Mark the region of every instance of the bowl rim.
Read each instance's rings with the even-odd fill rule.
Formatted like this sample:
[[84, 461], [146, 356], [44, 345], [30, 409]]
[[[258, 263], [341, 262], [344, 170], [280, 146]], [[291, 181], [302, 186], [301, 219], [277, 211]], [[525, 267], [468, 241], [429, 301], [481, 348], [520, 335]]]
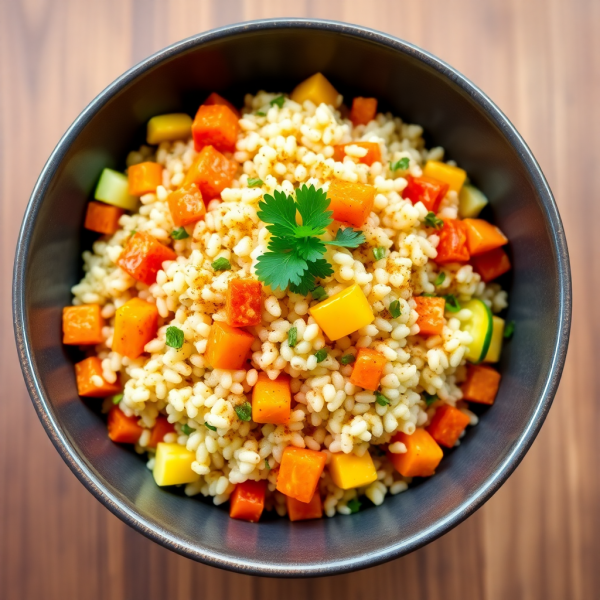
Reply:
[[[34, 187], [25, 211], [18, 239], [14, 263], [12, 296], [14, 331], [19, 359], [26, 386], [38, 416], [51, 441], [71, 470], [92, 494], [114, 514], [137, 531], [168, 549], [200, 562], [244, 574], [281, 577], [304, 577], [339, 574], [374, 566], [409, 553], [436, 539], [463, 521], [486, 502], [506, 480], [519, 464], [540, 430], [556, 393], [566, 358], [571, 323], [572, 291], [568, 250], [563, 226], [550, 188], [538, 164], [526, 143], [509, 120], [487, 95], [454, 68], [432, 54], [408, 42], [391, 35], [365, 27], [331, 20], [300, 18], [278, 18], [242, 22], [206, 31], [176, 42], [156, 52], [132, 67], [112, 82], [90, 102], [68, 128], [50, 155]], [[128, 499], [109, 491], [99, 475], [77, 452], [58, 422], [50, 400], [42, 389], [27, 333], [29, 327], [25, 298], [25, 283], [31, 237], [39, 210], [56, 171], [71, 145], [87, 124], [108, 101], [138, 77], [158, 64], [203, 44], [251, 32], [269, 31], [275, 29], [310, 29], [333, 32], [371, 42], [417, 59], [466, 92], [498, 128], [518, 154], [532, 181], [540, 198], [543, 212], [553, 240], [552, 249], [558, 267], [559, 311], [556, 336], [547, 380], [530, 420], [515, 442], [512, 451], [470, 498], [462, 503], [446, 516], [413, 536], [363, 556], [320, 563], [276, 565], [252, 559], [241, 562], [224, 553], [189, 546], [170, 533], [157, 522], [142, 517]]]

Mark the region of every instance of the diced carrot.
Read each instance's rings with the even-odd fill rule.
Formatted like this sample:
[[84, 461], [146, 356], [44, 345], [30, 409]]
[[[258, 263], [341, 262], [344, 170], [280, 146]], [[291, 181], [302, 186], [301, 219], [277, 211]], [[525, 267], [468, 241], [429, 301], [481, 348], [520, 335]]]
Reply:
[[361, 347], [358, 351], [350, 379], [351, 383], [359, 387], [369, 390], [374, 391], [378, 388], [386, 362], [385, 356], [381, 353], [375, 350]]
[[459, 219], [445, 219], [444, 224], [439, 234], [439, 243], [437, 249], [437, 257], [434, 259], [437, 264], [444, 264], [454, 262], [467, 262], [470, 257], [469, 251], [467, 247], [467, 238], [465, 225]]
[[407, 451], [402, 454], [396, 454], [388, 451], [387, 455], [396, 470], [404, 477], [425, 477], [433, 475], [443, 456], [442, 449], [428, 432], [422, 428], [417, 428], [412, 435], [408, 435], [402, 432], [398, 432], [392, 437], [390, 443], [401, 442], [406, 446]]
[[205, 104], [200, 106], [197, 112], [192, 125], [192, 133], [196, 150], [199, 151], [205, 146], [211, 145], [220, 151], [234, 152], [235, 146], [240, 128], [237, 115], [228, 106], [221, 104], [215, 104], [209, 105]]
[[93, 345], [102, 343], [104, 340], [102, 333], [102, 329], [105, 323], [101, 315], [101, 307], [95, 303], [90, 305], [72, 306], [63, 308], [63, 343], [69, 345]]
[[361, 142], [357, 141], [344, 144], [338, 144], [334, 145], [334, 152], [333, 156], [334, 160], [342, 162], [346, 154], [346, 147], [353, 145], [367, 150], [366, 155], [358, 159], [359, 162], [370, 166], [376, 161], [381, 162], [381, 150], [379, 144], [375, 142]]
[[290, 377], [285, 374], [279, 375], [275, 380], [271, 380], [266, 373], [260, 372], [252, 394], [252, 420], [257, 423], [286, 424], [289, 422], [291, 407], [291, 400]]
[[444, 322], [445, 298], [418, 296], [414, 298], [416, 305], [415, 309], [418, 314], [417, 324], [420, 329], [420, 335], [434, 335], [441, 334], [443, 330]]
[[85, 359], [75, 364], [75, 370], [78, 394], [85, 397], [106, 397], [121, 392], [121, 386], [118, 380], [114, 383], [110, 383], [105, 380], [102, 375], [103, 371], [101, 361], [98, 357], [94, 356]]
[[206, 212], [206, 208], [200, 191], [195, 182], [171, 192], [168, 196], [167, 200], [173, 221], [176, 227], [184, 226], [195, 223], [204, 218]]
[[375, 197], [375, 188], [371, 185], [338, 180], [337, 179], [331, 182], [327, 195], [330, 200], [329, 209], [333, 211], [333, 219], [347, 223], [356, 227], [361, 227], [364, 223], [371, 212], [373, 208]]
[[323, 518], [322, 517], [323, 512], [322, 503], [318, 490], [313, 495], [312, 499], [308, 503], [302, 502], [294, 498], [286, 496], [286, 502], [288, 517], [292, 522], [297, 521]]
[[148, 193], [154, 192], [158, 186], [162, 184], [162, 173], [163, 169], [161, 165], [155, 162], [148, 161], [130, 166], [127, 171], [129, 182], [129, 193], [134, 196], [141, 196]]
[[428, 211], [436, 213], [449, 188], [448, 184], [426, 176], [416, 177], [409, 175], [406, 177], [408, 184], [402, 193], [404, 199], [408, 199], [414, 204], [420, 201], [424, 204]]
[[506, 252], [501, 248], [497, 248], [473, 257], [471, 261], [476, 272], [480, 275], [482, 280], [487, 283], [493, 280], [507, 272], [511, 269], [511, 265], [510, 260]]
[[243, 368], [255, 338], [252, 334], [244, 330], [235, 328], [221, 322], [215, 321], [212, 326], [209, 336], [205, 355], [210, 366], [216, 369], [239, 370]]
[[366, 125], [376, 117], [377, 109], [377, 98], [355, 97], [353, 100], [352, 106], [350, 114], [350, 119], [354, 125]]
[[156, 336], [158, 325], [158, 310], [156, 306], [139, 298], [132, 298], [116, 310], [112, 348], [114, 352], [132, 359], [139, 357], [144, 351], [144, 346]]
[[157, 274], [165, 261], [173, 261], [177, 258], [175, 252], [170, 248], [162, 244], [152, 236], [145, 232], [136, 232], [129, 240], [118, 259], [117, 263], [121, 268], [135, 279], [148, 285], [155, 283]]
[[133, 444], [137, 443], [144, 429], [138, 423], [139, 417], [129, 417], [117, 406], [113, 406], [108, 413], [108, 435], [112, 442]]
[[164, 436], [175, 431], [174, 425], [168, 422], [167, 418], [161, 415], [157, 417], [154, 427], [151, 429], [150, 439], [147, 444], [147, 447], [151, 448], [155, 448], [157, 444], [164, 441]]
[[326, 461], [326, 456], [323, 452], [291, 446], [287, 446], [283, 452], [277, 480], [277, 490], [288, 496], [307, 503], [311, 501], [324, 468]]
[[500, 247], [506, 244], [508, 240], [500, 230], [494, 225], [482, 219], [471, 219], [470, 218], [462, 220], [466, 228], [468, 248], [471, 256], [482, 254]]
[[467, 376], [466, 381], [462, 384], [463, 399], [468, 401], [491, 405], [494, 403], [499, 387], [501, 376], [499, 372], [488, 366], [484, 365], [477, 365], [467, 364]]
[[230, 510], [229, 514], [231, 518], [253, 522], [258, 522], [264, 509], [266, 488], [266, 480], [256, 481], [252, 480], [248, 480], [237, 484], [230, 498]]
[[437, 409], [431, 422], [427, 429], [428, 432], [438, 444], [451, 448], [455, 445], [461, 434], [470, 422], [470, 418], [458, 409], [449, 405], [443, 405]]
[[247, 280], [235, 279], [229, 281], [226, 299], [226, 311], [228, 324], [234, 327], [242, 327], [258, 325], [261, 321], [261, 303], [262, 285], [259, 281], [253, 280]]
[[197, 185], [205, 201], [219, 197], [221, 193], [224, 189], [232, 184], [234, 175], [237, 169], [237, 164], [227, 158], [212, 146], [204, 146], [194, 161], [189, 170], [184, 181], [184, 186], [193, 183]]
[[119, 226], [118, 221], [125, 211], [121, 208], [100, 202], [94, 201], [90, 201], [88, 204], [85, 218], [84, 227], [89, 230], [108, 235], [112, 235], [118, 230]]
[[241, 115], [238, 109], [230, 102], [215, 92], [212, 92], [205, 101], [203, 105], [223, 105], [228, 107], [239, 119]]

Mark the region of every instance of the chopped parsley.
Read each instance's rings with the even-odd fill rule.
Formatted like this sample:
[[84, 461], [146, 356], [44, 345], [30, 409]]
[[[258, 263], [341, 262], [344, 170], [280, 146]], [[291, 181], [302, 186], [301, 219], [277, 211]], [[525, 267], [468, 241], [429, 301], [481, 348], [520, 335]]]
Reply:
[[214, 271], [219, 271], [231, 270], [231, 265], [229, 260], [223, 257], [216, 259], [211, 265]]
[[434, 394], [435, 395], [431, 395], [425, 392], [423, 392], [423, 394], [425, 401], [427, 407], [428, 407], [432, 404], [437, 400], [438, 400], [438, 396]]
[[321, 301], [327, 298], [328, 296], [326, 292], [322, 286], [318, 286], [311, 292], [313, 299], [317, 301]]
[[266, 460], [265, 458], [265, 468], [269, 470], [271, 469], [270, 465], [267, 458]]
[[204, 424], [206, 428], [207, 428], [212, 431], [216, 431], [217, 429], [217, 428], [205, 422]]
[[408, 157], [404, 157], [400, 159], [395, 163], [390, 162], [390, 167], [392, 171], [400, 170], [404, 171], [408, 169], [410, 163], [410, 159]]
[[239, 419], [243, 421], [251, 421], [252, 407], [250, 403], [246, 401], [246, 402], [241, 405], [235, 406], [235, 411]]
[[377, 248], [373, 248], [373, 255], [375, 260], [378, 261], [384, 258], [385, 256], [385, 249], [382, 247], [375, 247]]
[[460, 304], [456, 297], [452, 294], [443, 296], [446, 302], [445, 306], [445, 310], [449, 312], [453, 313], [460, 312], [461, 308]]
[[400, 302], [399, 300], [395, 300], [390, 303], [389, 308], [390, 309], [388, 309], [393, 319], [394, 318], [398, 318], [401, 314], [401, 307]]
[[176, 240], [180, 240], [185, 239], [190, 237], [184, 227], [180, 227], [176, 229], [174, 229], [171, 233], [171, 237]]
[[270, 105], [273, 106], [277, 105], [280, 109], [284, 106], [285, 99], [284, 95], [280, 95], [270, 101]]
[[509, 339], [513, 336], [515, 328], [515, 322], [516, 321], [512, 320], [508, 322], [507, 321], [504, 331], [504, 338]]
[[350, 509], [351, 514], [354, 514], [360, 511], [362, 504], [357, 497], [354, 498], [347, 502], [346, 506]]
[[250, 188], [263, 186], [264, 182], [259, 178], [249, 178], [247, 182], [247, 186]]
[[434, 282], [435, 287], [436, 286], [438, 286], [442, 285], [446, 278], [446, 273], [442, 271], [442, 272], [439, 273]]
[[291, 327], [288, 331], [288, 346], [292, 348], [296, 346], [297, 342], [297, 327]]
[[355, 362], [356, 358], [353, 354], [348, 354], [343, 356], [340, 359], [341, 364], [346, 365]]
[[175, 326], [169, 326], [166, 331], [166, 345], [172, 348], [178, 349], [182, 347], [184, 342], [184, 334], [182, 330]]
[[183, 424], [181, 427], [181, 429], [184, 434], [189, 436], [191, 433], [195, 431], [196, 430], [192, 428], [187, 424]]
[[113, 396], [112, 401], [113, 404], [116, 405], [120, 403], [120, 402], [123, 398], [123, 393], [121, 393]]
[[317, 363], [323, 362], [327, 357], [327, 349], [323, 348], [319, 350], [313, 355], [317, 358]]
[[444, 222], [436, 216], [434, 212], [431, 211], [426, 214], [424, 221], [424, 224], [429, 227], [432, 227], [437, 229], [443, 226]]
[[258, 117], [259, 116], [265, 117], [266, 115], [266, 113], [262, 111], [258, 111], [255, 113]]
[[381, 406], [387, 406], [390, 404], [390, 400], [386, 397], [380, 392], [375, 392], [376, 398], [376, 403]]

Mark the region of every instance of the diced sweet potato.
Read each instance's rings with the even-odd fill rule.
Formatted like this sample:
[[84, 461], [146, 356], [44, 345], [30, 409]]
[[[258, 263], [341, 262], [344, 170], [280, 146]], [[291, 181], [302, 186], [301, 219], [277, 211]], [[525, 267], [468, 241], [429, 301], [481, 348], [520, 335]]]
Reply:
[[350, 380], [355, 385], [362, 388], [373, 391], [377, 390], [387, 361], [383, 354], [375, 350], [367, 348], [360, 348], [357, 354]]
[[147, 444], [147, 447], [151, 448], [155, 448], [157, 444], [164, 441], [164, 436], [175, 431], [174, 425], [168, 422], [167, 418], [161, 415], [157, 417], [154, 427], [151, 429], [150, 439]]
[[241, 115], [238, 109], [230, 102], [215, 92], [212, 92], [205, 101], [203, 105], [223, 105], [228, 107], [239, 119]]
[[163, 169], [161, 165], [155, 162], [145, 162], [133, 165], [128, 168], [129, 192], [132, 196], [141, 196], [148, 193], [154, 192], [158, 186], [162, 184], [162, 173]]
[[220, 151], [234, 152], [235, 146], [240, 128], [238, 121], [238, 116], [227, 106], [223, 104], [204, 104], [199, 107], [192, 125], [192, 133], [196, 150], [200, 151], [203, 147], [211, 145]]
[[252, 420], [257, 423], [288, 424], [291, 410], [291, 399], [290, 378], [287, 374], [282, 374], [274, 380], [271, 380], [266, 373], [260, 372], [258, 376], [258, 380], [253, 389], [252, 398]]
[[411, 436], [401, 432], [396, 433], [392, 438], [390, 443], [401, 442], [406, 446], [407, 452], [399, 455], [388, 451], [387, 456], [397, 471], [404, 477], [425, 477], [433, 475], [443, 456], [443, 451], [430, 434], [424, 428], [417, 428]]
[[438, 444], [450, 448], [454, 446], [462, 433], [470, 421], [469, 417], [458, 409], [449, 405], [443, 405], [437, 409], [433, 418], [430, 424], [427, 428], [428, 432]]
[[506, 252], [501, 248], [497, 248], [487, 252], [474, 256], [471, 261], [475, 271], [480, 275], [482, 280], [487, 283], [499, 277], [511, 269], [511, 265], [510, 260]]
[[205, 201], [215, 198], [220, 197], [221, 192], [227, 187], [231, 186], [237, 167], [236, 163], [228, 159], [216, 149], [212, 146], [204, 146], [194, 161], [188, 172], [184, 181], [184, 186], [193, 183], [197, 185]]
[[491, 405], [494, 403], [499, 387], [501, 376], [499, 372], [489, 366], [483, 365], [475, 365], [469, 364], [467, 367], [467, 380], [462, 384], [463, 399], [468, 401]]
[[284, 451], [277, 479], [277, 490], [288, 496], [307, 503], [311, 501], [324, 468], [326, 461], [326, 456], [323, 452], [291, 446], [287, 446]]
[[93, 345], [102, 343], [104, 339], [102, 332], [105, 322], [101, 315], [101, 307], [95, 303], [90, 305], [72, 306], [63, 308], [63, 343], [69, 345]]
[[329, 209], [333, 211], [333, 217], [334, 219], [351, 225], [355, 227], [362, 227], [373, 208], [375, 197], [375, 189], [372, 185], [343, 181], [337, 179], [331, 182], [327, 195], [330, 200]]
[[498, 227], [482, 219], [464, 219], [463, 222], [466, 227], [467, 238], [467, 242], [470, 254], [473, 256], [485, 253], [500, 247], [506, 244], [508, 240]]
[[353, 100], [352, 106], [350, 114], [350, 119], [355, 126], [360, 125], [366, 125], [376, 117], [377, 111], [377, 98], [361, 97], [355, 97]]
[[318, 490], [314, 494], [310, 502], [306, 503], [290, 497], [286, 496], [286, 504], [288, 516], [291, 522], [298, 521], [322, 518], [323, 511], [322, 502]]
[[106, 235], [112, 235], [118, 230], [120, 217], [124, 214], [124, 210], [115, 206], [91, 200], [88, 204], [85, 218], [84, 227], [89, 230]]
[[243, 368], [255, 337], [249, 332], [230, 326], [225, 323], [215, 321], [212, 326], [206, 349], [206, 357], [210, 366], [216, 369], [239, 370]]
[[262, 285], [259, 281], [234, 279], [229, 281], [226, 299], [226, 311], [228, 324], [234, 327], [242, 327], [258, 325], [261, 321], [261, 313], [262, 303], [261, 299], [262, 289]]
[[79, 396], [90, 397], [97, 397], [101, 398], [113, 395], [121, 391], [121, 386], [118, 380], [114, 383], [109, 383], [103, 378], [101, 361], [98, 357], [94, 356], [85, 359], [75, 364], [75, 369], [78, 392]]
[[264, 508], [266, 488], [266, 480], [255, 481], [253, 480], [248, 480], [244, 482], [237, 484], [230, 498], [230, 517], [236, 519], [252, 522], [256, 522], [259, 520]]
[[110, 410], [108, 416], [108, 435], [112, 442], [133, 444], [137, 443], [143, 431], [142, 427], [138, 423], [139, 417], [132, 416], [128, 418], [118, 406], [113, 406]]
[[144, 351], [145, 345], [156, 337], [158, 326], [158, 310], [156, 306], [139, 298], [132, 298], [116, 310], [112, 349], [113, 351], [132, 359], [139, 357]]
[[152, 236], [145, 232], [136, 232], [129, 240], [122, 252], [117, 262], [121, 268], [135, 279], [147, 285], [151, 285], [156, 282], [156, 276], [165, 261], [172, 261], [176, 259], [176, 254], [172, 249], [162, 244]]
[[176, 190], [170, 193], [167, 200], [173, 221], [176, 227], [186, 226], [197, 222], [205, 217], [206, 212], [206, 208], [200, 191], [195, 183], [191, 183]]
[[420, 335], [428, 336], [441, 334], [443, 330], [444, 322], [445, 298], [435, 297], [418, 296], [414, 298], [416, 305], [415, 309], [419, 315], [417, 323], [420, 329]]

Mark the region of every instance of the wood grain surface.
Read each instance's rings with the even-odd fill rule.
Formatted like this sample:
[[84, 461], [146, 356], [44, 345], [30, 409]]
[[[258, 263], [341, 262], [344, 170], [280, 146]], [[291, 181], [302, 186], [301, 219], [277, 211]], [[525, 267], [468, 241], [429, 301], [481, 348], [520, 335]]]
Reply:
[[[600, 215], [600, 151], [600, 2], [596, 0], [366, 0], [101, 0], [0, 0], [0, 320], [1, 327], [0, 368], [3, 391], [0, 401], [0, 596], [1, 600], [164, 599], [297, 599], [304, 598], [470, 600], [588, 600], [600, 597], [600, 449], [596, 439], [600, 421], [600, 370], [595, 363], [600, 346], [600, 318], [597, 305], [600, 288], [600, 237], [597, 232]], [[488, 93], [516, 125], [542, 165], [559, 204], [570, 247], [575, 299], [571, 346], [561, 388], [543, 430], [520, 467], [493, 499], [458, 528], [421, 550], [389, 564], [350, 575], [310, 580], [271, 580], [231, 574], [187, 560], [156, 545], [124, 525], [91, 496], [64, 465], [39, 424], [22, 381], [13, 339], [10, 297], [14, 248], [22, 215], [35, 179], [60, 136], [87, 103], [124, 70], [163, 46], [200, 31], [238, 21], [277, 16], [317, 17], [353, 22], [388, 32], [422, 46], [453, 65]]]

